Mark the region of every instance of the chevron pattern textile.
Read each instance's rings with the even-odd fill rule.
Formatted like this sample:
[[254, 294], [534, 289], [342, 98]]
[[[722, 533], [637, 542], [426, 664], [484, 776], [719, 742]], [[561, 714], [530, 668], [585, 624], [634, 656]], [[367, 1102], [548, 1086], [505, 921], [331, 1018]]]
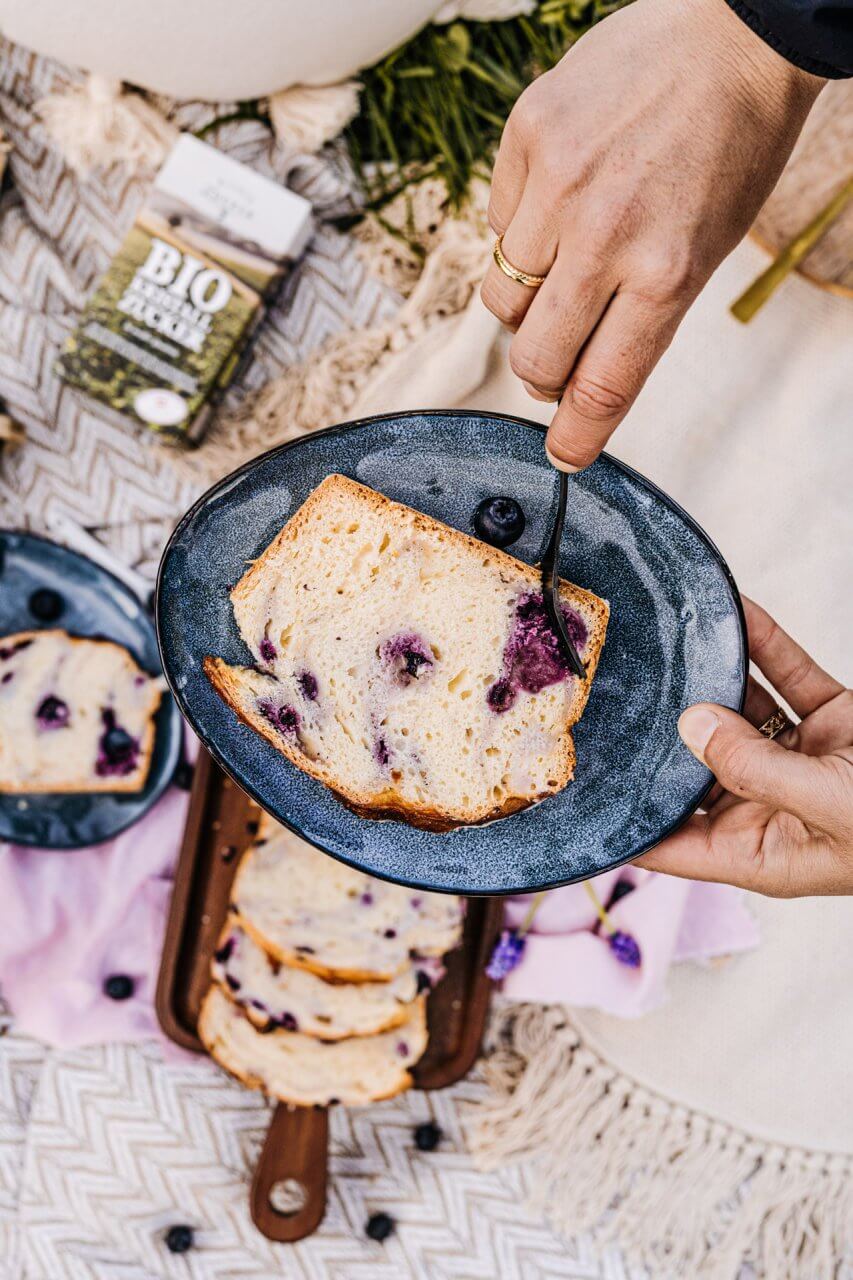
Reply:
[[[361, 1111], [334, 1110], [329, 1207], [320, 1232], [295, 1246], [274, 1246], [258, 1233], [248, 1217], [248, 1187], [270, 1114], [268, 1105], [203, 1060], [165, 1059], [155, 1044], [111, 1046], [60, 1054], [14, 1032], [8, 1012], [0, 1011], [0, 1280], [362, 1280], [629, 1280], [619, 1256], [597, 1257], [588, 1242], [568, 1246], [525, 1207], [524, 1175], [517, 1170], [478, 1173], [466, 1151], [462, 1128], [467, 1102], [485, 1095], [486, 1085], [477, 1079], [432, 1096], [416, 1093]], [[49, 145], [33, 106], [70, 79], [63, 67], [0, 40], [0, 118], [13, 144], [12, 181], [0, 200], [0, 395], [27, 432], [27, 447], [0, 454], [0, 525], [47, 531], [52, 516], [63, 515], [91, 531], [128, 563], [151, 575], [173, 524], [203, 485], [179, 477], [162, 450], [62, 387], [52, 368], [56, 354], [142, 200], [147, 180], [113, 169], [79, 180]], [[352, 243], [326, 220], [348, 206], [347, 178], [328, 159], [284, 155], [272, 146], [268, 130], [251, 121], [219, 128], [211, 140], [240, 160], [277, 175], [314, 202], [319, 228], [310, 249], [266, 320], [242, 384], [229, 392], [224, 410], [344, 329], [380, 323], [394, 313], [400, 299], [368, 275]], [[179, 128], [194, 128], [231, 108], [159, 102]], [[393, 1214], [399, 1229], [382, 1245], [365, 1238], [365, 1220], [379, 1210]], [[194, 1227], [195, 1248], [183, 1257], [167, 1252], [163, 1235], [175, 1223]], [[411, 1129], [433, 1118], [446, 1135], [437, 1152], [417, 1152]]]
[[[12, 181], [0, 200], [0, 395], [27, 432], [28, 446], [0, 455], [0, 525], [46, 531], [51, 516], [63, 515], [94, 532], [128, 562], [152, 573], [171, 526], [207, 482], [177, 477], [166, 453], [137, 431], [77, 397], [54, 373], [53, 362], [87, 295], [110, 260], [144, 197], [148, 176], [129, 176], [117, 165], [80, 181], [51, 146], [34, 108], [39, 99], [69, 82], [66, 70], [0, 39], [0, 119], [14, 149], [9, 164]], [[332, 335], [351, 327], [372, 324], [393, 313], [399, 299], [369, 276], [352, 243], [328, 224], [328, 218], [350, 206], [346, 177], [330, 161], [311, 156], [285, 155], [262, 124], [249, 121], [218, 128], [208, 139], [239, 160], [287, 183], [313, 202], [319, 224], [313, 243], [268, 315], [243, 378], [228, 394], [222, 412], [232, 411], [244, 392], [256, 389], [290, 363], [302, 360]], [[196, 128], [234, 106], [161, 103], [179, 128]]]
[[[254, 1229], [248, 1213], [248, 1186], [269, 1117], [269, 1105], [204, 1061], [165, 1062], [156, 1045], [111, 1046], [54, 1054], [13, 1033], [0, 1040], [0, 1280], [354, 1280], [614, 1280], [645, 1280], [641, 1272], [628, 1272], [614, 1252], [600, 1259], [584, 1240], [568, 1246], [525, 1209], [526, 1184], [519, 1168], [487, 1174], [474, 1170], [461, 1132], [467, 1104], [481, 1096], [486, 1086], [476, 1079], [433, 1095], [414, 1093], [363, 1110], [333, 1110], [329, 1198], [326, 1218], [317, 1234], [293, 1246], [271, 1244]], [[390, 1212], [398, 1224], [395, 1234], [381, 1245], [365, 1238], [365, 1220], [376, 1211]], [[413, 1143], [412, 1127], [432, 1118], [445, 1134], [437, 1152], [420, 1153]], [[165, 1249], [164, 1234], [178, 1222], [194, 1228], [193, 1252], [177, 1257]]]

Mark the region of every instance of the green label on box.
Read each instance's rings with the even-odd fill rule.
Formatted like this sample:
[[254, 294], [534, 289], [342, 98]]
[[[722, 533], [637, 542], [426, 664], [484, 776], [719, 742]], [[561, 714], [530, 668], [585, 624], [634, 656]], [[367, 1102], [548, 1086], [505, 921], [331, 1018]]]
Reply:
[[63, 379], [120, 412], [129, 413], [155, 430], [184, 435], [244, 339], [260, 311], [261, 299], [257, 293], [215, 261], [190, 248], [160, 224], [146, 226], [142, 218], [133, 226], [86, 306], [79, 327], [69, 339], [58, 363]]

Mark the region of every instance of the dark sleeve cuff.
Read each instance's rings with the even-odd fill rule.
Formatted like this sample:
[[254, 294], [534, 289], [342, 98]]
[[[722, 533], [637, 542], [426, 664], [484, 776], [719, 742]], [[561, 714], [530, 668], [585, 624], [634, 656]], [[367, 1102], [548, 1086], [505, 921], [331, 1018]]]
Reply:
[[853, 76], [853, 0], [726, 0], [732, 10], [767, 44], [792, 64], [816, 76], [837, 79]]

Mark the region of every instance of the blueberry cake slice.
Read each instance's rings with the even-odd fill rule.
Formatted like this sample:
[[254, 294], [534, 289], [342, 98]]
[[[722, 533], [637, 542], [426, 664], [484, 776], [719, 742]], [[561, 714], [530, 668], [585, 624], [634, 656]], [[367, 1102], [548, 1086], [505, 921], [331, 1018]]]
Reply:
[[125, 649], [114, 642], [74, 637], [61, 630], [26, 631], [0, 638], [0, 793], [137, 792], [145, 785], [154, 743], [154, 717], [163, 694], [163, 681], [143, 673]]
[[232, 888], [232, 919], [264, 951], [280, 963], [306, 969], [322, 977], [365, 982], [389, 981], [413, 966], [429, 976], [429, 959], [440, 957], [460, 943], [464, 910], [459, 897], [414, 890], [372, 878], [323, 854], [292, 833], [268, 820], [254, 845], [243, 857]]
[[213, 656], [204, 661], [209, 680], [234, 711], [292, 762], [367, 817], [395, 817], [436, 831], [487, 821], [512, 813], [561, 790], [573, 776], [575, 754], [571, 731], [584, 709], [605, 637], [608, 602], [564, 581], [560, 590], [567, 622], [588, 674], [580, 681], [569, 670], [543, 607], [538, 572], [515, 558], [340, 475], [331, 475], [320, 484], [236, 585], [231, 595], [236, 622], [255, 664], [236, 668]]
[[374, 1036], [350, 1038], [331, 1043], [297, 1032], [277, 1028], [268, 1033], [257, 1029], [216, 983], [205, 996], [198, 1024], [199, 1037], [213, 1058], [246, 1086], [263, 1090], [268, 1095], [297, 1106], [326, 1105], [337, 1102], [356, 1106], [391, 1097], [411, 1086], [410, 1069], [423, 1054], [427, 1041], [425, 996], [409, 1004], [405, 1020], [395, 1028]]
[[327, 1041], [378, 1034], [404, 1022], [420, 988], [417, 971], [411, 965], [390, 981], [353, 983], [326, 980], [304, 969], [282, 964], [258, 946], [237, 923], [226, 925], [212, 964], [212, 976], [255, 1026], [264, 1031], [282, 1030], [302, 1033]]

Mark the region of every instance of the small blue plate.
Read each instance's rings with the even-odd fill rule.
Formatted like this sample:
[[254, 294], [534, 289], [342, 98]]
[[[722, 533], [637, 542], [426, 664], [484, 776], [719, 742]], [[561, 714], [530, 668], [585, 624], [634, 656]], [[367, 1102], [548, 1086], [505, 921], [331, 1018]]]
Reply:
[[583, 879], [638, 856], [680, 825], [702, 801], [712, 781], [709, 773], [682, 745], [675, 726], [683, 708], [705, 699], [741, 709], [747, 673], [745, 630], [737, 589], [718, 551], [688, 515], [640, 475], [606, 455], [572, 479], [560, 567], [564, 576], [610, 600], [611, 615], [607, 639], [586, 712], [576, 730], [577, 776], [561, 793], [523, 812], [485, 826], [434, 835], [399, 822], [359, 818], [239, 720], [213, 690], [201, 669], [204, 655], [217, 655], [235, 664], [253, 661], [234, 624], [228, 591], [325, 475], [338, 471], [469, 533], [472, 513], [486, 495], [515, 496], [527, 514], [526, 532], [509, 550], [525, 562], [536, 563], [545, 540], [555, 497], [555, 474], [543, 451], [544, 427], [524, 420], [462, 411], [413, 413], [373, 418], [306, 436], [263, 455], [214, 486], [182, 519], [165, 552], [158, 581], [157, 622], [164, 670], [182, 710], [203, 742], [231, 776], [270, 813], [319, 848], [369, 873], [417, 887], [475, 895], [525, 892]]
[[[145, 671], [156, 675], [161, 670], [153, 622], [140, 601], [122, 582], [90, 560], [47, 539], [28, 533], [0, 530], [0, 636], [28, 629], [60, 628], [74, 635], [106, 638], [124, 645]], [[171, 696], [164, 695], [155, 720], [155, 747], [145, 788], [138, 793], [0, 795], [0, 841], [47, 848], [72, 849], [109, 840], [141, 818], [164, 792], [182, 755], [183, 729], [181, 716]], [[40, 622], [30, 611], [29, 600], [40, 587], [57, 592], [63, 601], [63, 613], [52, 622]]]

